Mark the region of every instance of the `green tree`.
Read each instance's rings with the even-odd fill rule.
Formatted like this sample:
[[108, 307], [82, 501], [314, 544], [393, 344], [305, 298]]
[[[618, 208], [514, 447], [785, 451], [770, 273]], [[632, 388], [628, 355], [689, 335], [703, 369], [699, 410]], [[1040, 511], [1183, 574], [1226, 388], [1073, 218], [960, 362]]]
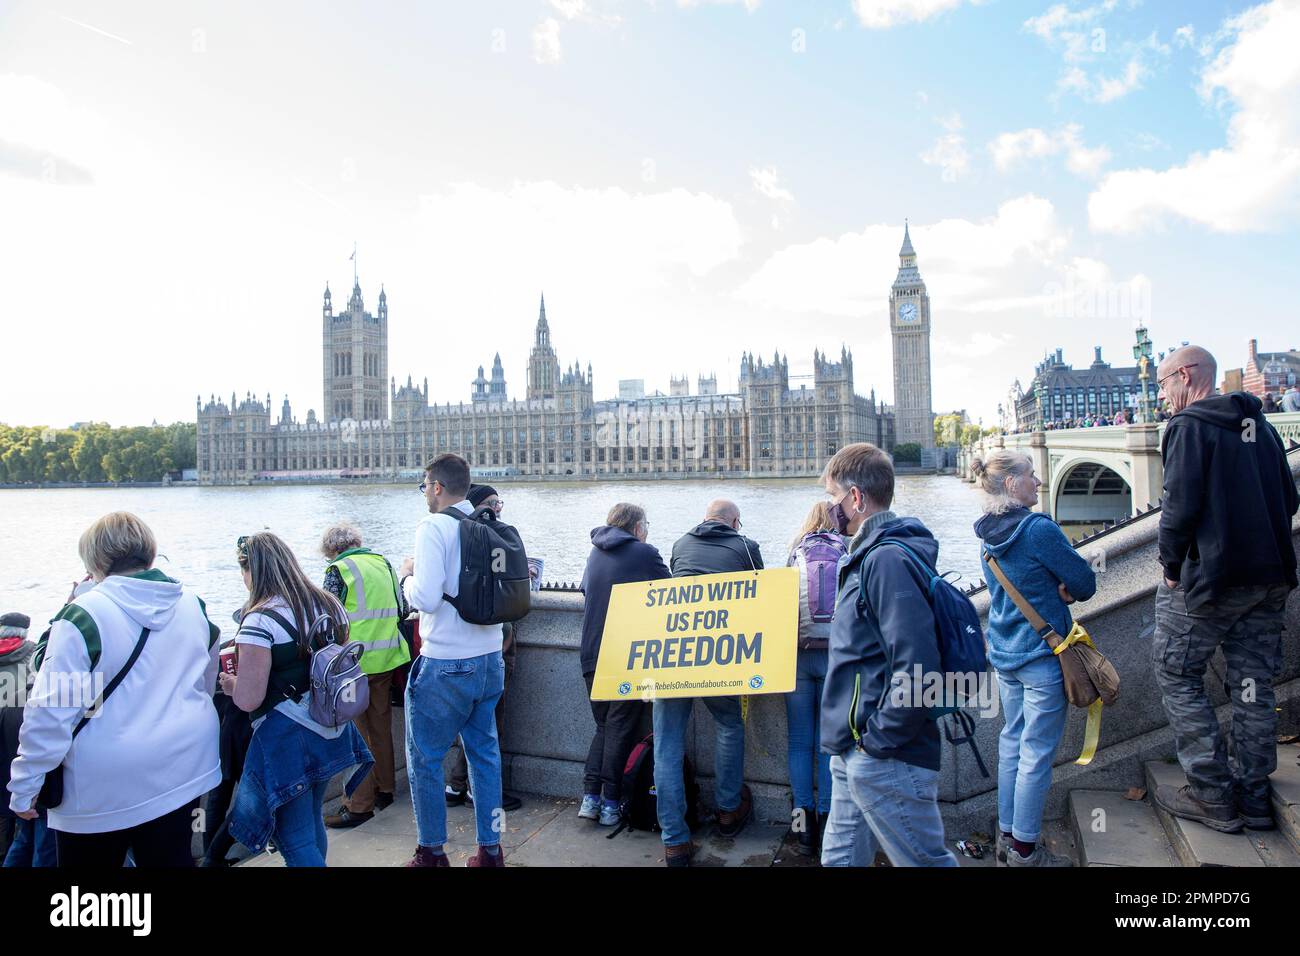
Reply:
[[895, 446], [893, 456], [896, 463], [901, 464], [915, 464], [919, 465], [921, 461], [921, 453], [922, 449], [920, 443], [904, 443]]

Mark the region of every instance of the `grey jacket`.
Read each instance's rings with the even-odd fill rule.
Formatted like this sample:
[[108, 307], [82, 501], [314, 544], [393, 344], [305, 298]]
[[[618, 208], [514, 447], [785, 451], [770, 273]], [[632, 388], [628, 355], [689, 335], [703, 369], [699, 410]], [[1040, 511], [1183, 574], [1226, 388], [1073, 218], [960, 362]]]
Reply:
[[721, 521], [706, 521], [687, 532], [673, 546], [669, 567], [674, 577], [763, 569], [764, 565], [759, 545]]

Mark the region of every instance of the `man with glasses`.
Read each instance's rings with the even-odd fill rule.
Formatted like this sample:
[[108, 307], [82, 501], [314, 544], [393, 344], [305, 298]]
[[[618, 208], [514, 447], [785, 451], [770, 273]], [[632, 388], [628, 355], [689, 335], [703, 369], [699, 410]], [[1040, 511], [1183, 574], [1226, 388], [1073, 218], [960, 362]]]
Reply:
[[405, 704], [407, 763], [419, 841], [408, 867], [449, 867], [445, 849], [447, 830], [443, 760], [458, 736], [463, 736], [477, 796], [475, 806], [477, 853], [466, 864], [473, 867], [505, 867], [500, 841], [504, 818], [501, 814], [501, 759], [494, 712], [505, 683], [501, 624], [482, 625], [465, 622], [451, 601], [459, 595], [459, 571], [462, 559], [459, 520], [444, 512], [454, 508], [466, 517], [475, 509], [466, 499], [470, 486], [470, 465], [460, 456], [444, 453], [428, 463], [422, 488], [429, 513], [417, 528], [414, 558], [406, 558], [399, 572], [400, 588], [409, 606], [420, 611], [421, 654], [412, 665], [407, 683]]
[[[655, 747], [654, 773], [657, 799], [657, 811], [668, 866], [690, 866], [690, 831], [686, 821], [687, 803], [683, 773], [686, 731], [693, 708], [694, 698], [655, 699], [652, 712]], [[703, 522], [674, 543], [669, 567], [674, 577], [763, 569], [759, 544], [741, 534], [740, 509], [731, 501], [720, 499], [710, 502]], [[731, 838], [740, 832], [752, 813], [752, 796], [743, 782], [745, 729], [739, 697], [701, 697], [715, 722], [715, 802], [718, 809], [718, 832]]]
[[[469, 787], [469, 773], [462, 740], [459, 736], [448, 752], [444, 767], [447, 782], [445, 786], [445, 798], [448, 806], [460, 806], [468, 802], [473, 803], [473, 794]], [[489, 507], [499, 517], [504, 509], [504, 501], [492, 486], [472, 484], [466, 497], [474, 509]], [[508, 688], [513, 676], [516, 656], [516, 622], [509, 622], [502, 625], [503, 632], [502, 655], [505, 666], [504, 687]], [[504, 689], [494, 711], [499, 741], [504, 739]], [[523, 803], [517, 795], [502, 790], [502, 809], [509, 812], [519, 809]]]
[[[1167, 812], [1223, 832], [1274, 828], [1267, 777], [1276, 767], [1276, 715], [1273, 679], [1280, 665], [1285, 601], [1298, 582], [1290, 521], [1300, 504], [1281, 438], [1263, 416], [1260, 399], [1248, 393], [1214, 394], [1216, 364], [1212, 354], [1195, 345], [1172, 351], [1159, 366], [1157, 382], [1172, 414], [1163, 436], [1164, 487], [1159, 528], [1159, 558], [1163, 570], [1156, 596], [1153, 665], [1187, 784], [1179, 789], [1159, 786], [1153, 798]], [[1202, 678], [1215, 649], [1222, 648], [1232, 709], [1232, 761]]]

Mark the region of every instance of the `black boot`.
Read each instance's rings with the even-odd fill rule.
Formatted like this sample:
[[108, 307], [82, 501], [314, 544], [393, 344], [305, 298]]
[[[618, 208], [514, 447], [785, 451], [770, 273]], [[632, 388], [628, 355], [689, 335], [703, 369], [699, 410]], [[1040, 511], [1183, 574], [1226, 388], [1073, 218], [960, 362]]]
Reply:
[[819, 817], [815, 808], [806, 807], [795, 809], [792, 813], [792, 829], [795, 833], [797, 838], [797, 850], [801, 855], [810, 856], [815, 855], [818, 849], [820, 833], [820, 824]]

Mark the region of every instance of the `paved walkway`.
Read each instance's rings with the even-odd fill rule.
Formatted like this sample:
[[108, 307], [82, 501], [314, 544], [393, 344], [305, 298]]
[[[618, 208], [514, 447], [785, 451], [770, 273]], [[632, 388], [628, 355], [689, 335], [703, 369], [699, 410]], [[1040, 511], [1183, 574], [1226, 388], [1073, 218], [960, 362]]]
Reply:
[[[606, 839], [613, 830], [577, 817], [577, 800], [525, 795], [523, 808], [507, 815], [507, 830], [502, 839], [508, 866], [613, 867], [663, 866], [663, 849], [659, 834], [627, 830], [612, 839]], [[395, 803], [364, 824], [348, 830], [329, 829], [328, 866], [400, 866], [410, 858], [418, 842], [406, 774], [400, 771]], [[720, 837], [711, 823], [697, 830], [694, 837], [697, 849], [694, 861], [697, 866], [767, 866], [813, 865], [813, 861], [782, 847], [789, 827], [752, 822], [735, 838]], [[473, 807], [448, 807], [448, 854], [453, 866], [462, 866], [476, 850]], [[239, 864], [245, 866], [282, 866], [279, 854], [262, 853]], [[325, 811], [335, 812], [336, 802]]]

